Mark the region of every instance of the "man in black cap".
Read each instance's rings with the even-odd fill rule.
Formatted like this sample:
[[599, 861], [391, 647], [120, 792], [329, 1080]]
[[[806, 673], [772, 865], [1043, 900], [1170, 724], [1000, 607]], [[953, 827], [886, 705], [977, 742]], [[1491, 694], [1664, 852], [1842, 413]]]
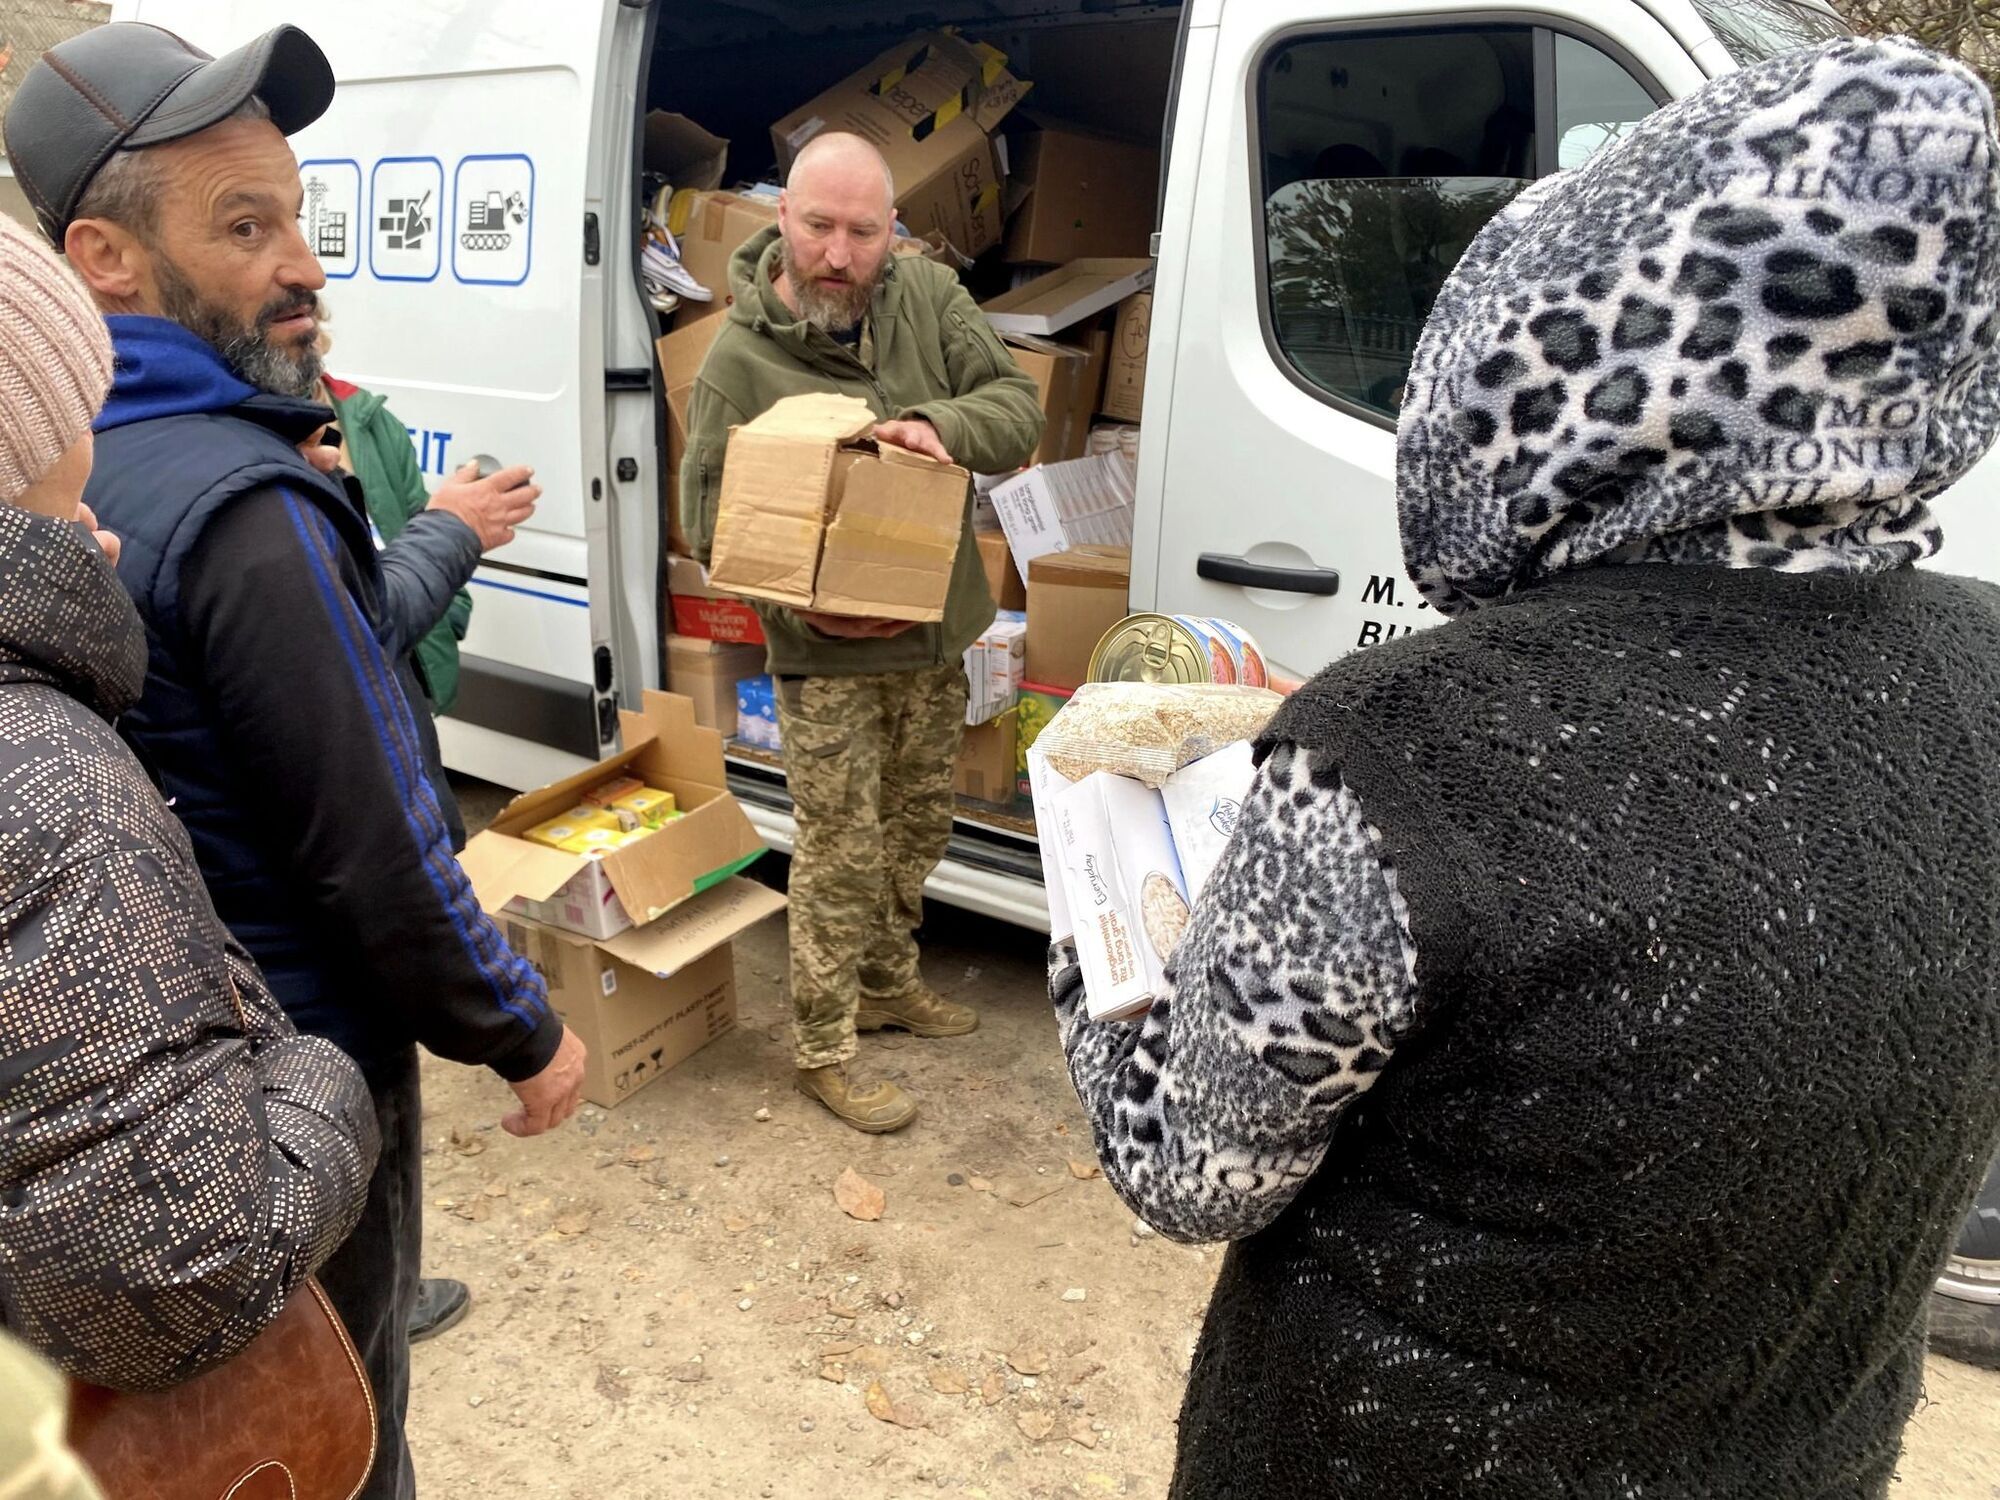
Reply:
[[[405, 578], [385, 577], [360, 500], [300, 453], [333, 415], [318, 403], [317, 306], [324, 277], [300, 231], [301, 180], [286, 136], [320, 117], [335, 92], [329, 63], [303, 31], [283, 25], [219, 60], [152, 26], [115, 22], [58, 45], [29, 70], [4, 123], [9, 157], [46, 233], [66, 254], [108, 317], [119, 366], [102, 418], [88, 504], [124, 540], [119, 572], [149, 627], [149, 677], [142, 700], [119, 725], [175, 799], [217, 907], [301, 1030], [331, 1038], [360, 1063], [374, 1097], [384, 1145], [360, 1227], [321, 1275], [369, 1367], [381, 1415], [381, 1444], [367, 1496], [408, 1497], [415, 1487], [403, 1430], [420, 1236], [418, 1043], [452, 1060], [492, 1067], [520, 1096], [504, 1127], [527, 1136], [561, 1123], [578, 1105], [585, 1050], [550, 1009], [542, 982], [480, 910], [452, 852], [457, 829], [414, 656], [384, 649]], [[442, 514], [437, 529], [471, 529]]]

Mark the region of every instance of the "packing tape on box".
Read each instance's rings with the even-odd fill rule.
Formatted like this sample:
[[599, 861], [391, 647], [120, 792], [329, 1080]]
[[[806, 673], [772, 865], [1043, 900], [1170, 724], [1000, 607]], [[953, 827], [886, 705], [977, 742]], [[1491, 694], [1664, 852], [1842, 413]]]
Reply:
[[897, 89], [904, 81], [936, 61], [953, 63], [971, 76], [955, 97], [946, 101], [929, 114], [913, 122], [909, 130], [912, 140], [922, 142], [973, 108], [986, 88], [992, 87], [1005, 73], [1008, 56], [987, 43], [966, 43], [951, 28], [943, 31], [952, 45], [946, 48], [928, 41], [903, 62], [893, 67], [868, 86], [868, 92], [880, 99]]

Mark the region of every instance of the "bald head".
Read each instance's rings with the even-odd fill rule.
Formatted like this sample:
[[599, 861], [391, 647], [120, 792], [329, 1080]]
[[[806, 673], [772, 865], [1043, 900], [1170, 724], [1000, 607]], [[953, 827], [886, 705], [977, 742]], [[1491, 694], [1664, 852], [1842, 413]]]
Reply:
[[893, 181], [888, 165], [878, 150], [858, 135], [828, 132], [812, 139], [796, 157], [778, 207], [783, 248], [778, 289], [785, 302], [806, 321], [828, 332], [846, 334], [860, 322], [882, 281], [891, 252], [895, 218]]
[[809, 141], [795, 159], [786, 183], [787, 192], [813, 194], [864, 194], [879, 188], [888, 207], [893, 212], [894, 200], [893, 175], [886, 160], [872, 144], [856, 134], [826, 131]]

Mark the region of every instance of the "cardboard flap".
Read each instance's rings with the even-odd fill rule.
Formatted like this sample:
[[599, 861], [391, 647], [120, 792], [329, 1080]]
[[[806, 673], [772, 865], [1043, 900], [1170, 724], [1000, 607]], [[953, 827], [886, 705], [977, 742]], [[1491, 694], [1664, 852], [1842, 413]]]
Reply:
[[955, 472], [965, 484], [970, 482], [970, 473], [957, 465], [944, 463], [927, 455], [901, 447], [893, 443], [884, 442], [873, 447], [874, 455], [886, 464], [916, 467], [936, 471]]
[[737, 432], [763, 435], [768, 434], [801, 441], [836, 444], [871, 434], [878, 420], [863, 399], [829, 392], [816, 392], [782, 399]]
[[691, 898], [714, 872], [738, 865], [761, 852], [764, 846], [735, 798], [721, 794], [668, 825], [670, 836], [652, 850], [647, 847], [653, 840], [643, 840], [602, 857], [616, 898], [635, 926], [642, 927]]
[[600, 942], [596, 945], [609, 956], [660, 977], [669, 977], [785, 907], [786, 897], [754, 881], [736, 876], [645, 925]]
[[483, 911], [495, 914], [516, 897], [539, 901], [548, 899], [587, 864], [588, 858], [484, 829], [472, 838], [458, 857]]
[[673, 748], [672, 760], [675, 774], [682, 779], [694, 780], [718, 791], [726, 789], [727, 774], [722, 735], [718, 731], [700, 726], [696, 721], [693, 701], [684, 696], [648, 688], [643, 694], [641, 711], [620, 710], [621, 739], [627, 750], [655, 740]]
[[810, 604], [821, 544], [828, 487], [839, 437], [759, 428], [754, 423], [733, 430], [727, 447], [709, 573], [711, 585], [727, 591], [799, 606]]
[[681, 114], [656, 110], [645, 116], [643, 140], [643, 162], [645, 170], [662, 175], [675, 189], [716, 190], [725, 178], [728, 142]]

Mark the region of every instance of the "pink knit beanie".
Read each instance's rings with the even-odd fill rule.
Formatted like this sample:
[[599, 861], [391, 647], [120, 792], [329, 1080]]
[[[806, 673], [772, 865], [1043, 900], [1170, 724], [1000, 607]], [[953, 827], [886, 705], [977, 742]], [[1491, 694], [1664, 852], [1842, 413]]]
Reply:
[[111, 380], [113, 356], [106, 324], [73, 274], [46, 246], [12, 221], [0, 215], [0, 503], [14, 503], [85, 435], [104, 401]]

